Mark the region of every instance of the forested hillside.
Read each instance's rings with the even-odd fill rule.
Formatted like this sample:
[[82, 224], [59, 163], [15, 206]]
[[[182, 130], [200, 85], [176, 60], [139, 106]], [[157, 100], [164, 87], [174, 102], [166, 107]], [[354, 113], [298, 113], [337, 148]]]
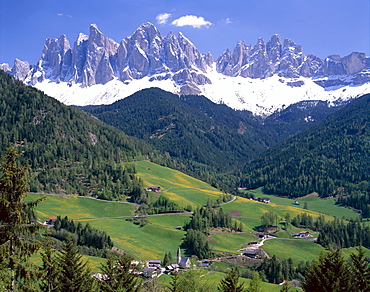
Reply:
[[242, 186], [253, 188], [263, 186], [266, 193], [270, 193], [293, 197], [302, 196], [316, 191], [322, 197], [347, 194], [357, 190], [370, 191], [369, 185], [370, 177], [369, 169], [370, 155], [369, 149], [370, 141], [369, 121], [370, 117], [370, 95], [364, 95], [330, 116], [323, 122], [310, 128], [291, 138], [273, 147], [264, 153], [260, 158], [245, 166], [244, 172], [245, 174], [241, 181]]
[[110, 105], [86, 109], [93, 115], [105, 122], [121, 130], [130, 135], [135, 136], [152, 144], [157, 149], [168, 152], [172, 156], [178, 158], [181, 162], [189, 165], [189, 160], [202, 164], [218, 172], [226, 172], [239, 170], [240, 166], [275, 142], [273, 138], [264, 130], [262, 125], [251, 118], [224, 105], [215, 104], [203, 96], [178, 96], [157, 88], [150, 88], [138, 92], [131, 96]]
[[80, 109], [66, 106], [32, 87], [26, 86], [21, 82], [0, 70], [0, 147], [1, 153], [8, 147], [15, 143], [21, 146], [27, 160], [35, 174], [31, 180], [31, 191], [38, 191], [64, 193], [74, 193], [82, 195], [92, 194], [107, 198], [117, 198], [121, 195], [133, 190], [132, 181], [138, 184], [138, 180], [134, 179], [134, 171], [124, 170], [121, 166], [120, 162], [143, 157], [153, 152], [153, 147], [143, 141], [126, 135], [121, 131], [91, 117]]

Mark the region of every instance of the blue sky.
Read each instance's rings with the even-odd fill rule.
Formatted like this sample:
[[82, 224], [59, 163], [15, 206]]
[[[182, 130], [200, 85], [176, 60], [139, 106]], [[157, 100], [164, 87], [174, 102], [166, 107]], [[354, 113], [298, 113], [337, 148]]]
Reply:
[[305, 54], [313, 53], [322, 58], [332, 54], [347, 55], [354, 51], [364, 52], [370, 56], [370, 7], [369, 0], [201, 0], [63, 0], [0, 0], [0, 63], [8, 63], [12, 66], [15, 58], [28, 61], [34, 65], [40, 57], [46, 37], [56, 38], [65, 33], [72, 45], [80, 32], [88, 34], [90, 23], [96, 23], [102, 33], [118, 42], [130, 35], [144, 22], [150, 22], [156, 25], [164, 37], [171, 30], [176, 33], [181, 32], [194, 43], [202, 53], [211, 52], [215, 59], [228, 48], [233, 49], [238, 40], [245, 40], [247, 44], [255, 45], [260, 36], [268, 41], [273, 34], [277, 33], [283, 38], [289, 38], [302, 46]]

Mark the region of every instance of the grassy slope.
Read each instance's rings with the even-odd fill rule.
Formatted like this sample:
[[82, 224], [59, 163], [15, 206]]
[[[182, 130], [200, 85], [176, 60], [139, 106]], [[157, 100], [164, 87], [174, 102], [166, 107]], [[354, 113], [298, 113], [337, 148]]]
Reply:
[[[162, 259], [165, 252], [171, 251], [174, 256], [181, 242], [186, 232], [175, 228], [182, 225], [189, 220], [189, 214], [158, 215], [148, 217], [149, 224], [143, 227], [139, 227], [131, 222], [125, 220], [125, 216], [131, 216], [137, 206], [132, 204], [113, 202], [100, 201], [82, 197], [51, 195], [36, 208], [39, 217], [43, 220], [50, 216], [60, 215], [84, 222], [89, 222], [92, 226], [105, 231], [110, 235], [115, 245], [119, 248], [126, 250], [138, 259]], [[227, 233], [214, 235], [209, 238], [209, 242], [214, 250], [230, 253], [235, 253], [249, 242], [258, 240], [252, 233], [261, 223], [260, 218], [265, 212], [273, 211], [283, 218], [288, 211], [293, 216], [302, 212], [315, 216], [320, 215], [310, 209], [312, 202], [330, 202], [326, 200], [314, 199], [309, 203], [309, 210], [304, 210], [291, 204], [291, 200], [273, 197], [272, 201], [277, 203], [265, 204], [238, 197], [234, 202], [221, 206], [225, 212], [239, 211], [241, 217], [234, 217], [235, 221], [243, 223], [244, 233]], [[135, 162], [138, 175], [142, 178], [145, 185], [159, 185], [163, 189], [162, 193], [184, 206], [190, 204], [195, 207], [205, 204], [208, 198], [215, 199], [223, 193], [202, 182], [176, 171], [145, 161]], [[269, 255], [275, 255], [280, 258], [292, 257], [294, 261], [303, 260], [311, 260], [317, 257], [323, 248], [311, 241], [298, 240], [294, 241], [289, 240], [289, 231], [279, 234], [285, 239], [272, 239], [265, 242], [264, 248]], [[42, 196], [37, 194], [30, 194], [28, 199], [34, 199]], [[99, 264], [93, 259], [89, 259], [96, 268]], [[351, 252], [345, 251], [346, 255]]]
[[[202, 275], [200, 275], [201, 279], [201, 283], [205, 285], [210, 285], [216, 292], [221, 280], [225, 278], [225, 274], [221, 272], [209, 271], [204, 270]], [[272, 284], [263, 282], [262, 284], [262, 288], [267, 292], [276, 292], [281, 290], [281, 286], [279, 285]], [[164, 285], [169, 286], [169, 282], [171, 281], [171, 277], [167, 275], [163, 275], [159, 278], [159, 282]], [[239, 281], [243, 283], [244, 283], [244, 287], [246, 290], [249, 286], [251, 281], [250, 279], [241, 278], [240, 276]], [[296, 290], [301, 291], [301, 288]]]
[[[101, 201], [88, 198], [72, 196], [53, 195], [49, 195], [36, 209], [38, 217], [42, 220], [55, 215], [67, 216], [71, 219], [78, 220], [82, 222], [88, 222], [94, 227], [106, 231], [111, 237], [115, 245], [119, 248], [126, 250], [139, 259], [162, 259], [165, 252], [171, 251], [174, 256], [178, 247], [181, 243], [185, 233], [175, 228], [178, 226], [183, 226], [189, 219], [190, 214], [185, 216], [181, 214], [152, 216], [148, 218], [150, 223], [144, 227], [140, 227], [128, 221], [125, 221], [125, 216], [131, 216], [137, 206], [133, 204]], [[194, 207], [200, 206], [205, 204], [208, 198], [217, 199], [223, 193], [205, 183], [186, 175], [168, 168], [162, 167], [147, 161], [135, 162], [137, 169], [138, 175], [142, 178], [145, 185], [159, 185], [165, 191], [161, 192], [184, 207], [188, 203]], [[35, 199], [43, 196], [38, 194], [29, 194], [28, 199]], [[123, 217], [119, 218], [114, 219], [114, 217]]]
[[[62, 195], [47, 195], [45, 200], [40, 204], [36, 208], [38, 218], [39, 218], [43, 221], [50, 216], [55, 216], [59, 215], [63, 216], [67, 216], [71, 219], [75, 220], [80, 219], [89, 219], [94, 218], [131, 216], [136, 207], [135, 205], [126, 203], [111, 202], [93, 199], [92, 198], [72, 196]], [[44, 195], [36, 194], [29, 194], [26, 200], [33, 200], [41, 197]]]
[[263, 194], [261, 188], [257, 188], [259, 189], [245, 191], [253, 194], [257, 197], [269, 197], [272, 202], [278, 204], [289, 206], [294, 206], [303, 209], [305, 201], [306, 202], [308, 209], [313, 211], [340, 218], [344, 217], [349, 219], [350, 218], [355, 219], [360, 217], [359, 213], [344, 207], [337, 205], [335, 205], [334, 198], [322, 199], [315, 195], [311, 195], [296, 199], [300, 205], [293, 205], [294, 199], [285, 198], [269, 195]]
[[[284, 218], [286, 213], [290, 213], [292, 218], [297, 215], [304, 212], [312, 216], [317, 217], [321, 215], [316, 212], [295, 207], [294, 205], [289, 206], [272, 203], [268, 204], [263, 203], [251, 200], [245, 198], [239, 197], [233, 202], [222, 206], [222, 209], [226, 212], [238, 211], [242, 217], [253, 218], [260, 219], [264, 213], [270, 211], [274, 212], [281, 217]], [[329, 215], [325, 217], [330, 218]], [[260, 225], [260, 222], [257, 223]]]
[[194, 207], [200, 206], [206, 203], [208, 198], [215, 200], [224, 193], [201, 181], [175, 170], [157, 165], [148, 161], [133, 162], [135, 163], [137, 170], [137, 175], [142, 178], [145, 186], [151, 186], [153, 185], [160, 186], [163, 194], [180, 205], [185, 206], [189, 204]]

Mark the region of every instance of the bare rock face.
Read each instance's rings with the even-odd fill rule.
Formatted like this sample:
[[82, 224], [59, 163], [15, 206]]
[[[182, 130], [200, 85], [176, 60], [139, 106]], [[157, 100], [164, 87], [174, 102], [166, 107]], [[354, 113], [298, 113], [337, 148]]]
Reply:
[[72, 74], [69, 83], [82, 83], [82, 79], [86, 57], [87, 47], [89, 36], [86, 35], [82, 33], [80, 33], [77, 39], [74, 44], [72, 51]]
[[59, 81], [65, 81], [66, 77], [68, 76], [72, 60], [71, 48], [68, 40], [66, 36], [62, 35], [57, 39], [52, 39], [50, 38], [46, 39], [41, 58], [39, 61], [37, 68], [39, 75], [37, 80], [41, 80], [48, 79]]
[[2, 70], [6, 72], [11, 72], [12, 70], [12, 69], [9, 65], [8, 63], [2, 63], [4, 64], [0, 64], [0, 70]]
[[365, 53], [354, 52], [349, 55], [342, 58], [337, 55], [332, 55], [326, 58], [321, 69], [321, 73], [325, 76], [334, 75], [351, 75], [359, 72], [367, 66], [367, 63], [370, 58], [366, 57]]
[[[97, 84], [104, 84], [116, 78], [122, 82], [149, 77], [149, 81], [160, 80], [172, 80], [180, 89], [180, 93], [195, 94], [201, 93], [198, 86], [212, 83], [207, 76], [207, 71], [214, 65], [213, 55], [200, 53], [193, 43], [181, 33], [176, 36], [173, 32], [169, 32], [166, 36], [162, 36], [158, 29], [151, 23], [144, 23], [135, 32], [118, 43], [104, 35], [95, 24], [91, 24], [89, 35], [80, 33], [72, 48], [65, 34], [56, 39], [47, 38], [40, 59], [36, 66], [30, 66], [27, 62], [16, 60], [10, 74], [28, 84], [33, 85], [46, 79], [56, 82], [67, 82], [71, 84], [81, 84], [82, 88]], [[253, 78], [266, 78], [276, 74], [288, 78], [297, 78], [301, 76], [315, 78], [315, 82], [324, 87], [345, 84], [360, 84], [370, 81], [370, 58], [363, 53], [355, 52], [343, 58], [336, 55], [330, 56], [323, 60], [312, 54], [305, 56], [302, 47], [289, 39], [282, 41], [280, 36], [275, 33], [267, 43], [260, 37], [256, 45], [247, 45], [245, 41], [239, 41], [233, 50], [228, 49], [215, 61], [217, 72], [233, 77], [237, 76]], [[1, 65], [0, 69], [10, 71], [8, 67]], [[352, 78], [342, 78], [349, 74]]]
[[12, 69], [12, 75], [16, 78], [20, 80], [24, 80], [32, 74], [30, 73], [32, 73], [30, 64], [26, 61], [22, 61], [18, 59], [15, 59], [13, 68]]
[[79, 84], [83, 87], [91, 86], [95, 84], [104, 84], [116, 78], [124, 82], [134, 79], [140, 79], [147, 76], [153, 76], [151, 80], [167, 79], [172, 78], [178, 85], [186, 86], [186, 92], [196, 94], [200, 92], [197, 86], [211, 82], [204, 74], [213, 63], [212, 54], [201, 54], [191, 42], [180, 32], [177, 38], [172, 31], [164, 38], [152, 23], [144, 23], [135, 31], [133, 35], [125, 38], [119, 44], [104, 35], [95, 24], [91, 24], [89, 35], [80, 33], [72, 48], [66, 36], [63, 35], [56, 39], [48, 38], [45, 43], [42, 55], [37, 65], [32, 68], [26, 63], [16, 60], [12, 73], [17, 78], [33, 85], [46, 79], [57, 82], [63, 81], [72, 84]]
[[[305, 56], [302, 47], [296, 44], [291, 39], [285, 39], [282, 45], [280, 36], [275, 33], [266, 44], [261, 37], [255, 46], [246, 45], [245, 41], [239, 41], [233, 51], [233, 54], [228, 48], [216, 61], [216, 65], [217, 71], [227, 76], [238, 76], [254, 78], [266, 78], [276, 74], [280, 76], [288, 78], [309, 77], [317, 78], [325, 76], [331, 76], [331, 79], [321, 79], [314, 82], [324, 87], [331, 86], [354, 84], [362, 84], [369, 81], [369, 73], [365, 69], [370, 67], [370, 58], [363, 53], [354, 52], [349, 55], [342, 58], [337, 55], [332, 55], [323, 60], [312, 54]], [[345, 78], [339, 77], [345, 75], [354, 75], [351, 80]], [[338, 76], [337, 78], [332, 76]]]
[[118, 44], [114, 41], [104, 36], [99, 30], [95, 24], [90, 25], [90, 32], [86, 47], [86, 57], [83, 68], [82, 75], [82, 86], [91, 86], [95, 84], [104, 84], [110, 81], [114, 78], [114, 72], [109, 59], [111, 56], [115, 55], [118, 47]]
[[[228, 76], [238, 76], [256, 78], [266, 78], [278, 73], [281, 76], [290, 78], [295, 77], [299, 77], [302, 66], [305, 63], [306, 59], [301, 46], [297, 45], [292, 41], [286, 38], [283, 45], [279, 35], [275, 34], [271, 38], [266, 44], [262, 37], [258, 41], [254, 47], [246, 45], [244, 41], [240, 41], [239, 40], [231, 56], [230, 50], [227, 50], [217, 59], [216, 64], [217, 71]], [[303, 70], [307, 73], [313, 71], [313, 69], [306, 68]], [[313, 55], [310, 60], [314, 59]]]

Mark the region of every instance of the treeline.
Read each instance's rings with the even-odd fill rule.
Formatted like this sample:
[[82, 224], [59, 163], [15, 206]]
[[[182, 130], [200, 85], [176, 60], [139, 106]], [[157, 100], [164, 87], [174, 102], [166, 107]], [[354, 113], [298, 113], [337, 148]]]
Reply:
[[210, 207], [200, 207], [195, 210], [191, 218], [190, 222], [185, 225], [183, 229], [187, 230], [191, 229], [201, 231], [208, 234], [211, 228], [227, 228], [236, 231], [242, 231], [242, 224], [237, 225], [237, 223], [232, 221], [232, 217], [223, 211], [222, 208], [218, 209], [214, 209]]
[[335, 199], [335, 203], [346, 207], [350, 207], [360, 212], [362, 217], [365, 218], [369, 218], [370, 216], [370, 193], [369, 195], [370, 187], [370, 183], [368, 182], [361, 182], [361, 191], [356, 191], [349, 195], [345, 196], [340, 196]]
[[280, 284], [285, 280], [289, 281], [295, 279], [303, 280], [305, 273], [310, 266], [310, 262], [299, 261], [297, 266], [295, 267], [291, 258], [285, 259], [278, 259], [275, 255], [270, 258], [264, 258], [261, 264], [257, 268], [262, 280], [267, 281], [274, 284]]
[[238, 231], [242, 231], [242, 224], [233, 223], [231, 218], [228, 214], [223, 212], [222, 208], [218, 209], [214, 209], [208, 206], [209, 207], [201, 207], [196, 209], [193, 214], [189, 223], [185, 224], [184, 228], [187, 232], [184, 240], [182, 246], [187, 249], [188, 254], [195, 255], [202, 259], [211, 257], [213, 254], [207, 240], [207, 236], [205, 236], [209, 234], [211, 228], [227, 228], [231, 230]]
[[145, 202], [141, 202], [141, 204], [137, 212], [143, 214], [151, 214], [170, 213], [183, 212], [184, 210], [191, 211], [191, 206], [186, 208], [181, 207], [173, 201], [163, 195], [159, 195], [161, 196], [154, 200], [148, 196], [148, 198]]
[[85, 253], [91, 255], [105, 257], [108, 252], [105, 251], [113, 247], [113, 243], [109, 235], [105, 232], [92, 227], [89, 223], [83, 225], [79, 222], [77, 223], [67, 217], [62, 218], [58, 216], [51, 231], [50, 236], [58, 239], [64, 241], [69, 237], [77, 244], [79, 249]]
[[363, 188], [363, 182], [370, 182], [368, 167], [370, 160], [370, 154], [368, 150], [370, 146], [370, 126], [367, 122], [370, 118], [370, 95], [364, 95], [328, 117], [325, 121], [312, 127], [269, 149], [261, 157], [246, 165], [243, 171], [244, 175], [241, 181], [241, 186], [251, 188], [263, 187], [264, 192], [291, 197], [291, 198], [303, 196], [316, 191], [321, 198], [343, 193], [348, 194]]
[[370, 227], [362, 223], [358, 220], [348, 222], [341, 219], [335, 218], [331, 221], [326, 221], [323, 215], [316, 218], [313, 217], [302, 212], [292, 219], [291, 224], [297, 227], [305, 227], [320, 232], [316, 242], [326, 248], [334, 247], [335, 248], [347, 248], [362, 245], [367, 248], [370, 248]]

